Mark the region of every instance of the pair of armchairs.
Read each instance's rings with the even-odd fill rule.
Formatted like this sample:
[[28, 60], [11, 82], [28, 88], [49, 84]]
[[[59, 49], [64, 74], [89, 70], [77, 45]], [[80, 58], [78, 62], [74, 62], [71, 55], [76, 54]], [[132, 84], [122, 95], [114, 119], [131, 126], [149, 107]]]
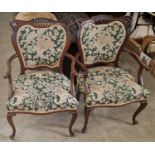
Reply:
[[[10, 137], [12, 140], [15, 136], [16, 130], [13, 121], [13, 117], [17, 114], [26, 114], [43, 115], [61, 112], [68, 112], [72, 114], [72, 116], [69, 127], [70, 136], [74, 136], [72, 129], [77, 117], [79, 100], [80, 93], [84, 95], [84, 116], [85, 120], [82, 132], [86, 131], [89, 116], [92, 109], [100, 107], [117, 107], [126, 105], [130, 103], [140, 102], [140, 106], [133, 116], [133, 124], [137, 124], [136, 117], [147, 105], [147, 97], [149, 91], [139, 84], [136, 83], [134, 78], [125, 71], [118, 68], [119, 55], [123, 51], [128, 53], [135, 58], [142, 68], [148, 68], [133, 51], [124, 47], [128, 37], [128, 32], [131, 19], [128, 17], [113, 18], [109, 16], [97, 16], [90, 19], [77, 22], [79, 26], [79, 31], [77, 34], [77, 42], [79, 50], [75, 58], [67, 52], [71, 42], [69, 32], [63, 23], [57, 21], [53, 21], [49, 19], [41, 18], [33, 19], [29, 21], [25, 21], [15, 20], [11, 22], [11, 27], [13, 28], [12, 43], [16, 53], [9, 58], [7, 62], [8, 70], [6, 77], [9, 83], [9, 99], [7, 103], [7, 107], [8, 111], [7, 115], [7, 119], [13, 131]], [[13, 81], [12, 78], [11, 62], [18, 57], [21, 68], [19, 76]], [[66, 77], [62, 70], [64, 56], [71, 60], [71, 66], [70, 79]], [[78, 64], [81, 68], [77, 75], [75, 68], [75, 64]], [[141, 72], [139, 72], [139, 78], [141, 78]], [[75, 88], [77, 89], [77, 95], [76, 93]], [[75, 83], [78, 85], [75, 87]]]

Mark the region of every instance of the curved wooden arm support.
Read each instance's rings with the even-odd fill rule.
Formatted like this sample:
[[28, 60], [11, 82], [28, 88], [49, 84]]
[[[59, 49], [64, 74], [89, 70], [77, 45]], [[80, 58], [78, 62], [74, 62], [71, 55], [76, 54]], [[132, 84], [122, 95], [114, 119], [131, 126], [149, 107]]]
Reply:
[[81, 55], [82, 54], [78, 53], [76, 55], [76, 61], [79, 66], [80, 66], [83, 71], [84, 77], [84, 93], [87, 94], [89, 93], [89, 87], [87, 83], [88, 71], [88, 70], [85, 66], [79, 59]]
[[138, 84], [139, 84], [143, 86], [144, 84], [142, 75], [144, 68], [147, 70], [149, 70], [149, 66], [148, 66], [145, 64], [143, 62], [140, 58], [140, 55], [139, 55], [135, 52], [127, 48], [124, 48], [123, 51], [127, 53], [131, 56], [137, 61], [139, 65], [137, 78]]
[[[136, 56], [140, 56], [141, 53], [144, 49], [144, 53], [146, 53], [145, 49], [146, 43], [145, 41], [144, 43], [144, 45], [139, 44], [138, 42], [131, 38], [129, 39], [128, 40], [126, 44], [127, 48], [128, 48], [133, 51], [138, 55]], [[146, 69], [150, 71], [153, 76], [155, 77], [155, 62], [152, 58], [149, 65], [149, 67], [148, 65]], [[154, 36], [146, 36], [146, 39], [148, 39], [147, 42], [154, 39]], [[149, 56], [151, 57], [150, 54]], [[145, 40], [145, 36], [144, 39]]]
[[67, 53], [66, 52], [65, 57], [66, 57], [71, 60], [71, 71], [70, 76], [71, 86], [70, 84], [71, 93], [74, 97], [75, 95], [75, 90], [74, 85], [74, 81], [76, 73], [75, 66], [76, 60], [71, 54]]
[[149, 70], [149, 66], [148, 66], [144, 63], [143, 62], [140, 58], [140, 55], [133, 51], [127, 48], [125, 48], [122, 50], [126, 53], [127, 53], [135, 59], [138, 63], [140, 65], [146, 69], [147, 70]]
[[134, 51], [139, 54], [141, 53], [142, 50], [143, 52], [142, 45], [138, 43], [138, 42], [131, 38], [129, 38], [126, 43], [125, 46], [126, 46], [130, 49]]
[[76, 60], [71, 54], [67, 53], [64, 55], [69, 59], [71, 60], [71, 74], [74, 74], [75, 76], [76, 72], [75, 66]]
[[8, 79], [9, 87], [9, 94], [8, 99], [10, 99], [13, 95], [13, 89], [12, 76], [12, 69], [11, 64], [14, 59], [17, 58], [17, 55], [15, 54], [11, 56], [7, 61], [7, 72], [5, 76], [4, 74], [4, 78], [7, 79]]
[[88, 73], [88, 69], [86, 67], [79, 59], [81, 55], [81, 53], [77, 53], [76, 56], [76, 61], [77, 63], [86, 74]]

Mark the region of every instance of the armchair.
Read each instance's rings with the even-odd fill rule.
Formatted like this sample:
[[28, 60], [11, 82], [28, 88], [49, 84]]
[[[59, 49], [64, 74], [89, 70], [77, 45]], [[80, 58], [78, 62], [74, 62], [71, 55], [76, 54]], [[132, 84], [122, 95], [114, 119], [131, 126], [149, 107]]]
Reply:
[[[15, 20], [11, 22], [11, 26], [13, 30], [12, 39], [12, 43], [16, 53], [7, 60], [8, 71], [5, 78], [8, 78], [9, 86], [9, 96], [7, 104], [7, 119], [13, 131], [10, 137], [12, 140], [15, 136], [16, 132], [15, 126], [13, 122], [13, 117], [17, 114], [24, 114], [43, 115], [56, 113], [61, 112], [68, 112], [72, 114], [72, 117], [70, 122], [69, 129], [70, 136], [74, 136], [74, 132], [72, 131], [72, 127], [77, 117], [77, 108], [78, 102], [74, 96], [74, 77], [75, 73], [74, 68], [75, 62], [76, 62], [74, 57], [67, 53], [67, 51], [70, 45], [70, 36], [67, 30], [63, 24], [58, 22], [53, 21], [49, 19], [37, 18], [30, 21], [23, 21]], [[12, 77], [11, 63], [15, 58], [19, 59], [21, 69], [20, 74], [13, 82]], [[71, 70], [70, 79], [65, 76], [62, 70], [64, 56], [71, 60], [72, 64]]]
[[81, 70], [78, 74], [77, 79], [78, 94], [77, 99], [82, 94], [84, 97], [84, 124], [82, 129], [82, 133], [86, 132], [88, 122], [91, 111], [96, 108], [103, 107], [118, 107], [127, 105], [131, 103], [135, 103], [140, 102], [140, 106], [133, 115], [132, 120], [133, 124], [137, 124], [136, 118], [139, 113], [147, 106], [147, 96], [151, 93], [141, 85], [141, 70], [139, 70], [139, 84], [137, 84], [134, 78], [130, 74], [123, 70], [119, 68], [118, 62], [121, 51], [128, 53], [135, 58], [139, 64], [141, 69], [146, 68], [147, 67], [134, 52], [125, 47], [125, 44], [128, 38], [130, 23], [132, 18], [125, 16], [120, 17], [102, 16], [95, 16], [89, 20], [77, 21], [80, 28], [78, 35], [78, 45], [80, 53], [76, 56], [77, 62], [81, 68]]

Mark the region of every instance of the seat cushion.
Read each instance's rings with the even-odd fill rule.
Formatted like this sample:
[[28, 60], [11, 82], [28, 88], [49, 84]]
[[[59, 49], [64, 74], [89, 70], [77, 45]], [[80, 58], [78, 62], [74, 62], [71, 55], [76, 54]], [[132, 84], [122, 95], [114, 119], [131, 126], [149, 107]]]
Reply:
[[[147, 99], [146, 98], [150, 93], [149, 91], [136, 83], [134, 78], [125, 71], [122, 70], [118, 68], [110, 67], [104, 66], [106, 67], [96, 67], [89, 69], [88, 70], [88, 75], [87, 82], [89, 90], [88, 94], [86, 96], [85, 104], [88, 106], [117, 106], [125, 104], [132, 102], [143, 100]], [[79, 91], [82, 93], [84, 92], [84, 83], [83, 74], [81, 73], [80, 72], [77, 78], [77, 83]]]
[[20, 75], [14, 82], [14, 95], [9, 101], [7, 104], [7, 107], [9, 111], [16, 111], [14, 110], [21, 111], [34, 111], [41, 112], [54, 110], [69, 109], [76, 109], [78, 104], [77, 100], [70, 94], [70, 80], [65, 76], [59, 73], [48, 71], [35, 71], [27, 73], [24, 75]]

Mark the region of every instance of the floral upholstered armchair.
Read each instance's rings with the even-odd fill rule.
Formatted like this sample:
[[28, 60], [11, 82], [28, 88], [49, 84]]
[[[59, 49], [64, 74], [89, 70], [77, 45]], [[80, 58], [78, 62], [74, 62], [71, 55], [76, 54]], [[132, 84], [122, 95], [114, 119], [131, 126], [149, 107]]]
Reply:
[[[7, 107], [8, 111], [7, 116], [8, 121], [13, 130], [13, 132], [10, 137], [13, 139], [15, 135], [16, 131], [12, 118], [17, 114], [35, 114], [41, 115], [50, 114], [58, 112], [68, 112], [72, 114], [72, 118], [69, 127], [70, 136], [74, 136], [74, 132], [72, 131], [72, 127], [77, 117], [77, 108], [78, 102], [74, 96], [74, 70], [75, 58], [68, 54], [67, 51], [70, 45], [70, 37], [65, 27], [62, 23], [52, 21], [52, 20], [42, 18], [38, 18], [30, 21], [23, 21], [15, 20], [10, 23], [13, 29], [12, 42], [16, 53], [9, 58], [7, 63], [8, 67], [8, 71], [6, 76], [9, 82], [9, 99], [7, 103]], [[11, 71], [11, 63], [15, 58], [19, 58], [21, 69], [20, 74], [13, 82]], [[71, 60], [71, 70], [70, 79], [65, 76], [62, 70], [64, 56]]]
[[[147, 105], [147, 97], [150, 93], [149, 91], [139, 84], [136, 83], [134, 78], [128, 73], [122, 69], [118, 68], [118, 62], [121, 51], [127, 52], [136, 59], [142, 68], [146, 67], [137, 55], [132, 51], [124, 47], [127, 39], [131, 20], [130, 17], [123, 16], [118, 18], [109, 16], [96, 16], [90, 19], [83, 21], [77, 21], [80, 28], [78, 36], [78, 45], [80, 52], [76, 57], [77, 59], [77, 63], [81, 66], [81, 70], [77, 76], [78, 98], [79, 99], [80, 94], [84, 94], [84, 103], [85, 107], [84, 112], [84, 116], [85, 120], [82, 132], [86, 132], [87, 125], [91, 110], [95, 108], [102, 107], [117, 107], [126, 105], [132, 103], [140, 102], [140, 106], [134, 114], [132, 120], [133, 120], [133, 124], [137, 124], [136, 117]], [[138, 77], [141, 79], [141, 73]]]

